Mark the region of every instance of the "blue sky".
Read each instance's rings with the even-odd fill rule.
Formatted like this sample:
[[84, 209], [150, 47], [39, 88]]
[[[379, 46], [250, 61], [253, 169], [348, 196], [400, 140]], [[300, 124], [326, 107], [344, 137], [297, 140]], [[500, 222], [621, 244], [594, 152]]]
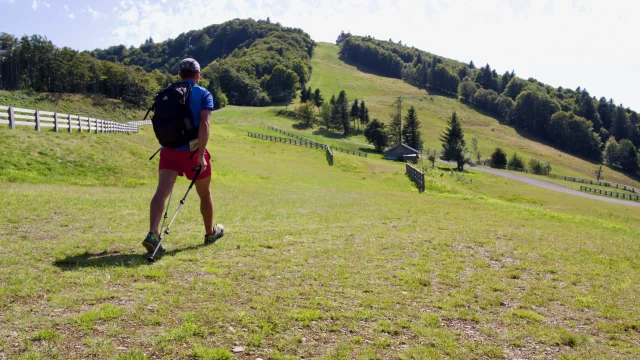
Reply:
[[514, 69], [517, 75], [525, 78], [532, 77], [551, 85], [572, 88], [581, 86], [597, 97], [605, 96], [640, 112], [640, 96], [636, 84], [640, 83], [640, 49], [637, 38], [640, 33], [640, 0], [433, 0], [413, 1], [391, 0], [174, 0], [152, 0], [140, 1], [118, 0], [95, 1], [81, 0], [0, 0], [0, 31], [18, 35], [38, 33], [46, 36], [57, 45], [82, 50], [105, 47], [119, 44], [138, 45], [151, 35], [156, 42], [172, 37], [182, 32], [237, 18], [271, 19], [287, 26], [302, 28], [317, 41], [333, 42], [341, 30], [397, 41], [443, 56], [466, 62], [472, 60], [478, 65], [489, 64], [500, 73]]

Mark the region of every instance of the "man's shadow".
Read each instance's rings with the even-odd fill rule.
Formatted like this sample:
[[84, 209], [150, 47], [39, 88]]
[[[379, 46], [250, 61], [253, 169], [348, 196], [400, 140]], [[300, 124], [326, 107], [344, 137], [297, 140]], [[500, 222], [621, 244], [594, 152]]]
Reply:
[[[98, 253], [92, 253], [86, 252], [80, 255], [70, 256], [60, 260], [56, 260], [53, 265], [63, 270], [74, 270], [83, 268], [118, 267], [126, 267], [131, 268], [149, 264], [151, 263], [147, 261], [147, 254], [133, 253], [124, 254], [117, 251], [109, 252], [106, 251]], [[200, 248], [205, 246], [204, 243], [183, 248], [167, 251], [164, 255], [160, 256], [156, 255], [156, 261], [160, 260], [164, 257], [169, 256], [174, 256], [179, 253]]]

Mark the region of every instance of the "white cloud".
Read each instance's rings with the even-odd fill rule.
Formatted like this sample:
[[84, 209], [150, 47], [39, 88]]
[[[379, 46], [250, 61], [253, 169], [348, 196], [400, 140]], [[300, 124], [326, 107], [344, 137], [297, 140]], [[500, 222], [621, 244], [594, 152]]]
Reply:
[[63, 7], [65, 11], [69, 12], [70, 11], [69, 8], [67, 4], [64, 4]]
[[[50, 4], [46, 1], [37, 0], [33, 0], [31, 4], [31, 8], [32, 6], [33, 10], [37, 10], [39, 8], [37, 7], [43, 6], [49, 8], [51, 8]], [[13, 3], [13, 1], [10, 1], [10, 3]]]
[[74, 13], [70, 13], [68, 16], [69, 19], [75, 19], [75, 15]]
[[466, 62], [473, 60], [478, 66], [488, 63], [499, 72], [514, 69], [520, 77], [533, 77], [555, 86], [587, 88], [593, 95], [612, 97], [618, 102], [631, 105], [640, 111], [640, 99], [635, 99], [633, 84], [640, 82], [640, 70], [635, 63], [640, 55], [634, 36], [640, 32], [640, 9], [636, 0], [611, 0], [607, 2], [596, 0], [435, 0], [413, 1], [391, 0], [328, 0], [321, 2], [302, 0], [183, 0], [179, 2], [122, 0], [116, 14], [118, 23], [109, 42], [137, 46], [151, 35], [158, 42], [187, 31], [237, 18], [265, 19], [268, 15], [272, 22], [280, 22], [286, 26], [302, 28], [317, 41], [333, 42], [341, 30], [382, 39], [391, 39], [443, 56]]
[[101, 14], [97, 11], [96, 11], [90, 7], [92, 6], [87, 5], [86, 11], [91, 14], [94, 18], [101, 16]]

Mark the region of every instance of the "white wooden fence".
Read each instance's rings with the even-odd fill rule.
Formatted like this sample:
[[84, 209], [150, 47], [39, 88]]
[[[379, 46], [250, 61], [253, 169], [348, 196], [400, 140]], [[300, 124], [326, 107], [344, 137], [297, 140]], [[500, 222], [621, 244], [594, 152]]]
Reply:
[[75, 130], [79, 132], [100, 133], [118, 132], [121, 133], [138, 133], [138, 127], [134, 125], [124, 124], [111, 121], [75, 115], [44, 111], [27, 109], [12, 107], [0, 106], [0, 124], [8, 124], [11, 129], [15, 129], [18, 126], [33, 126], [37, 132], [44, 128], [53, 128], [56, 132], [65, 130], [71, 132]]
[[143, 120], [141, 121], [132, 121], [127, 123], [127, 124], [136, 126], [151, 125], [152, 125], [152, 121], [150, 120]]

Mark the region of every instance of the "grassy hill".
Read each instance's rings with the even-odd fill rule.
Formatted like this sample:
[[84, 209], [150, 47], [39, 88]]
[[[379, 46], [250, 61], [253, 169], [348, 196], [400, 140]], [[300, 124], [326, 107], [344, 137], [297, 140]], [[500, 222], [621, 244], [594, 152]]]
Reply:
[[0, 105], [18, 107], [36, 110], [50, 111], [85, 116], [107, 120], [122, 122], [141, 120], [146, 113], [146, 109], [142, 109], [131, 104], [117, 100], [107, 98], [101, 95], [89, 94], [81, 94], [37, 93], [29, 91], [8, 91], [0, 90]]
[[[370, 117], [389, 122], [392, 109], [391, 103], [395, 96], [403, 95], [406, 110], [412, 105], [416, 108], [418, 117], [422, 124], [423, 139], [427, 148], [440, 149], [439, 136], [446, 126], [446, 122], [454, 110], [461, 117], [468, 144], [473, 136], [478, 139], [481, 152], [485, 158], [490, 156], [496, 146], [500, 146], [510, 155], [515, 151], [527, 161], [532, 158], [551, 162], [554, 173], [585, 178], [594, 178], [594, 171], [600, 166], [546, 145], [529, 136], [524, 136], [511, 127], [502, 125], [494, 118], [483, 114], [471, 107], [452, 98], [418, 89], [398, 79], [385, 78], [360, 71], [355, 67], [341, 62], [338, 57], [339, 46], [326, 43], [318, 43], [315, 56], [312, 60], [313, 72], [309, 85], [313, 88], [319, 87], [327, 98], [343, 89], [347, 92], [349, 99], [365, 99], [367, 105], [370, 109]], [[604, 175], [607, 181], [638, 186], [640, 182], [626, 175], [608, 168]]]
[[[345, 139], [315, 129], [298, 131], [291, 120], [277, 115], [281, 107], [245, 108], [231, 106], [214, 114], [210, 145], [213, 167], [212, 185], [218, 222], [225, 224], [228, 233], [216, 244], [204, 248], [197, 195], [190, 194], [165, 243], [170, 253], [152, 266], [146, 265], [140, 244], [148, 229], [148, 203], [155, 189], [157, 159], [147, 160], [158, 145], [150, 128], [143, 128], [139, 134], [77, 134], [0, 129], [0, 341], [0, 357], [34, 359], [130, 359], [163, 358], [224, 359], [325, 359], [628, 358], [640, 357], [639, 252], [640, 214], [636, 209], [553, 192], [472, 170], [458, 175], [445, 166], [426, 170], [426, 191], [420, 195], [404, 173], [404, 165], [371, 155], [367, 158], [335, 153], [335, 166], [328, 166], [323, 151], [249, 138], [246, 131], [269, 133], [267, 125], [285, 128], [331, 145], [353, 149], [361, 149], [362, 136]], [[345, 88], [351, 97], [365, 98], [380, 118], [388, 111], [389, 88], [410, 97], [418, 105], [425, 129], [440, 130], [450, 109], [458, 105], [469, 134], [475, 131], [482, 142], [519, 139], [507, 129], [446, 97], [432, 96], [397, 81], [371, 76], [337, 61], [333, 45], [319, 44], [311, 86], [320, 86], [324, 93]], [[183, 195], [188, 181], [179, 179], [174, 195]], [[496, 128], [481, 139], [482, 121]], [[76, 102], [91, 112], [91, 103]], [[235, 355], [231, 350], [238, 346], [245, 348]], [[523, 138], [521, 144], [536, 144]]]

